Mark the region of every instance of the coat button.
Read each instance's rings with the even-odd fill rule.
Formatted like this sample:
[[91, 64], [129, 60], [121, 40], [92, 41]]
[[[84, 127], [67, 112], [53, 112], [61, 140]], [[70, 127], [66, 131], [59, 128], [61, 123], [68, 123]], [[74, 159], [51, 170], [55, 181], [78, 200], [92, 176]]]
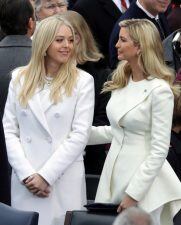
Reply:
[[59, 119], [60, 115], [59, 113], [55, 113], [54, 115], [57, 119], [58, 117]]
[[52, 143], [52, 138], [51, 137], [47, 137], [47, 141], [50, 143]]
[[31, 143], [32, 140], [31, 137], [27, 137], [26, 139], [27, 143]]
[[26, 110], [23, 110], [22, 113], [23, 116], [27, 116]]

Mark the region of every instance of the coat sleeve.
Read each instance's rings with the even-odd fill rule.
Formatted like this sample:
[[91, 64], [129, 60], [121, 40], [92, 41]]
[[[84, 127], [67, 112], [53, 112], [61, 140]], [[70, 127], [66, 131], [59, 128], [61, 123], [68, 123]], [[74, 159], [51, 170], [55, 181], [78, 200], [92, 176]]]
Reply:
[[94, 82], [92, 76], [88, 76], [88, 78], [84, 79], [81, 83], [79, 87], [79, 93], [72, 123], [72, 129], [69, 135], [52, 155], [51, 157], [38, 172], [51, 186], [71, 164], [82, 154], [87, 143], [93, 118], [94, 104]]
[[89, 138], [88, 145], [95, 145], [111, 143], [113, 136], [111, 130], [111, 126], [97, 126], [99, 127], [92, 126], [91, 133]]
[[18, 122], [16, 112], [16, 97], [17, 99], [16, 93], [14, 89], [13, 78], [10, 83], [8, 95], [4, 113], [3, 122], [5, 136], [7, 151], [9, 163], [10, 163], [14, 171], [20, 180], [21, 181], [22, 181], [30, 175], [35, 173], [35, 171], [32, 166], [27, 159], [25, 155], [22, 147], [20, 141], [20, 134]]
[[126, 190], [126, 193], [133, 198], [139, 202], [145, 195], [147, 193], [155, 178], [158, 174], [167, 156], [169, 148], [170, 140], [170, 135], [172, 122], [173, 106], [174, 102], [173, 98], [173, 94], [169, 87], [165, 85], [163, 85], [154, 89], [152, 93], [151, 118], [151, 136], [150, 151], [148, 155], [135, 173], [130, 182]]

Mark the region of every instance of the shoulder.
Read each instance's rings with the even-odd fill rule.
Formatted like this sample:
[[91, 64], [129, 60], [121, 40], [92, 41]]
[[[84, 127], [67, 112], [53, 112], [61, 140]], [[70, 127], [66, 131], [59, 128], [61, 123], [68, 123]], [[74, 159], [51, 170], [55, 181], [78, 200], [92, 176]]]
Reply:
[[21, 70], [21, 68], [15, 68], [12, 72], [12, 79], [13, 81], [16, 80], [17, 77]]
[[94, 80], [92, 75], [91, 75], [85, 71], [80, 69], [78, 69], [78, 82], [80, 83], [93, 82], [93, 80]]
[[147, 81], [150, 82], [150, 87], [154, 89], [166, 89], [171, 91], [171, 89], [169, 83], [162, 79], [154, 78], [153, 79], [151, 78], [152, 79]]
[[[151, 86], [151, 91], [153, 98], [154, 101], [158, 101], [162, 99], [169, 99], [173, 100], [174, 96], [170, 86], [166, 81], [162, 79], [155, 78], [151, 81], [150, 88]], [[149, 80], [148, 82], [150, 82]]]

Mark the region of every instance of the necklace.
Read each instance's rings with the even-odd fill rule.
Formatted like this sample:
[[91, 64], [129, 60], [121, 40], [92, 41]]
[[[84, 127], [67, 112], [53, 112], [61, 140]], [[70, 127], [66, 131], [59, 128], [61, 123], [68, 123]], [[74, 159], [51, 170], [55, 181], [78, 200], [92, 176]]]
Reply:
[[44, 79], [45, 84], [47, 84], [49, 86], [52, 84], [53, 78], [54, 77], [46, 76], [45, 74]]

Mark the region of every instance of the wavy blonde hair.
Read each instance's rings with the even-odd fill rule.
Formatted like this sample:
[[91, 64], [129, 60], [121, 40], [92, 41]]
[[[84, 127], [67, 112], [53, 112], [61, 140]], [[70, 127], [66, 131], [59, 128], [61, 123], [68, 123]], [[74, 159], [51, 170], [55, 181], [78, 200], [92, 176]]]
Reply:
[[78, 13], [74, 11], [68, 10], [67, 12], [59, 14], [60, 18], [64, 18], [69, 21], [69, 22], [72, 26], [74, 29], [75, 34], [77, 34], [80, 38], [79, 42], [76, 45], [76, 55], [77, 63], [79, 64], [83, 64], [88, 61], [98, 61], [103, 57], [102, 53], [100, 53], [99, 49], [95, 40], [88, 25], [83, 17]]
[[[74, 33], [73, 29], [69, 22], [62, 18], [60, 18], [53, 16], [45, 19], [40, 22], [37, 28], [33, 37], [32, 48], [32, 54], [31, 59], [29, 63], [26, 67], [22, 67], [16, 80], [15, 83], [20, 82], [20, 80], [24, 80], [20, 90], [19, 97], [20, 104], [23, 106], [27, 105], [28, 101], [33, 95], [38, 87], [43, 88], [45, 82], [44, 78], [46, 74], [45, 65], [45, 60], [46, 52], [49, 47], [55, 39], [57, 33], [59, 28], [63, 25], [68, 26], [71, 30], [75, 41]], [[67, 63], [61, 65], [56, 77], [53, 79], [52, 84], [50, 88], [50, 98], [55, 104], [59, 102], [62, 98], [63, 91], [67, 96], [71, 96], [74, 87], [76, 83], [77, 77], [77, 73], [75, 55], [74, 49], [72, 54]]]
[[[138, 57], [138, 63], [146, 79], [149, 79], [149, 76], [156, 77], [154, 78], [162, 79], [168, 82], [174, 94], [179, 94], [179, 89], [173, 86], [174, 76], [175, 78], [174, 72], [165, 64], [164, 57], [163, 48], [159, 32], [153, 23], [146, 19], [130, 19], [119, 22], [120, 28], [125, 27], [128, 32], [130, 37], [135, 45], [139, 46], [140, 50], [140, 53]], [[132, 72], [131, 68], [128, 62], [123, 59], [118, 65], [117, 69], [112, 73], [112, 80], [105, 83], [103, 90], [103, 92], [111, 91], [116, 89], [125, 87], [128, 83]]]

